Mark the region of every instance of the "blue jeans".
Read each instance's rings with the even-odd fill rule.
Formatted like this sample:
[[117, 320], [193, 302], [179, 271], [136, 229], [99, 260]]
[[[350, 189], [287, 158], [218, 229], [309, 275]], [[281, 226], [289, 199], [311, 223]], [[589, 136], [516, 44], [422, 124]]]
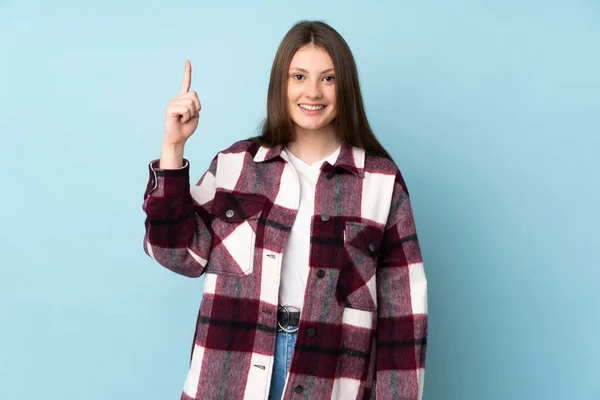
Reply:
[[[294, 350], [294, 346], [296, 341], [297, 332], [290, 333], [283, 331], [277, 331], [276, 345], [270, 389], [268, 400], [280, 400], [282, 396], [286, 377], [289, 370]], [[297, 326], [290, 325], [285, 328], [288, 330], [296, 330]]]

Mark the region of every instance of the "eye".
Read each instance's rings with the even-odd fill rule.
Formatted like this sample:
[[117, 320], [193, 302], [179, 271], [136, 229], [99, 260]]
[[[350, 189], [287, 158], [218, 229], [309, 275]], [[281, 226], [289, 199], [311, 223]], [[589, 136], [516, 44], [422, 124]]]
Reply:
[[296, 80], [301, 80], [305, 77], [301, 74], [292, 74], [292, 78]]
[[325, 79], [326, 81], [331, 83], [335, 82], [335, 77], [333, 75], [329, 75], [329, 76], [324, 77], [324, 81]]

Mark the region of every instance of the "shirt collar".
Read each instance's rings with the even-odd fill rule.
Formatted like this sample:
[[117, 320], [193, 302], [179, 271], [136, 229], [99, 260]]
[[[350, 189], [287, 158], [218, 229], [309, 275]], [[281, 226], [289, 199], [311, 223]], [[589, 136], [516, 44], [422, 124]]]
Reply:
[[[343, 143], [340, 148], [340, 152], [333, 166], [336, 168], [342, 168], [360, 177], [364, 177], [364, 171], [365, 153], [364, 149], [352, 146], [346, 143]], [[254, 156], [254, 162], [262, 162], [271, 160], [277, 157], [285, 158], [281, 155], [284, 149], [283, 143], [270, 148], [261, 145]]]

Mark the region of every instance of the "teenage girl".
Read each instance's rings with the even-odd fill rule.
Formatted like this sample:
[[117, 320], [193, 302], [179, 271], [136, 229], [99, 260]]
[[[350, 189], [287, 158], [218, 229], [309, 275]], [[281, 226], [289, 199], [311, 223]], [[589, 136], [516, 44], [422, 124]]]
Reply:
[[407, 187], [396, 164], [375, 137], [366, 117], [354, 58], [345, 40], [329, 25], [316, 21], [302, 21], [293, 26], [282, 40], [273, 63], [268, 91], [267, 112], [261, 136], [239, 141], [214, 155], [209, 167], [195, 185], [190, 185], [189, 162], [184, 156], [184, 145], [197, 128], [201, 106], [197, 92], [191, 91], [192, 69], [188, 60], [179, 94], [167, 106], [161, 155], [149, 165], [150, 176], [142, 207], [146, 213], [144, 251], [166, 268], [188, 277], [204, 276], [204, 291], [197, 321], [190, 365], [180, 399], [418, 399], [422, 398], [427, 334], [427, 285]]

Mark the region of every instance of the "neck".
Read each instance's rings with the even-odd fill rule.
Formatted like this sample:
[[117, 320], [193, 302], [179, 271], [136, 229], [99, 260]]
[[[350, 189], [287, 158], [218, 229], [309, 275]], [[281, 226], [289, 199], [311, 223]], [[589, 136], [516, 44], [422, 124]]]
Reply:
[[287, 143], [288, 149], [298, 158], [309, 164], [316, 162], [325, 158], [335, 151], [339, 147], [341, 143], [336, 134], [333, 124], [330, 124], [318, 130], [308, 130], [297, 127], [295, 131], [296, 137], [294, 141]]

